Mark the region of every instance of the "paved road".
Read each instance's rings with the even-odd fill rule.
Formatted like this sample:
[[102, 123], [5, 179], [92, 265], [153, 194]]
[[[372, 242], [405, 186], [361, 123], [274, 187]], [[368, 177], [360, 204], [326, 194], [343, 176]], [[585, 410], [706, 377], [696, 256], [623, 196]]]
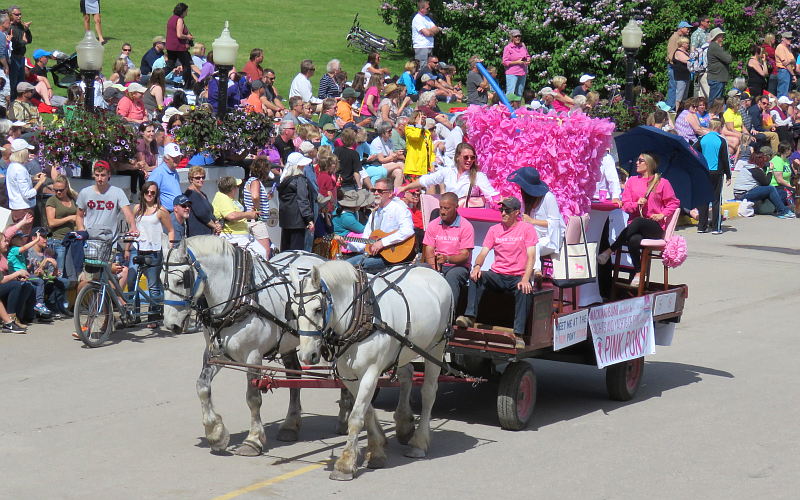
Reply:
[[[432, 450], [429, 459], [414, 462], [402, 456], [403, 448], [390, 438], [388, 469], [363, 472], [350, 484], [329, 481], [326, 460], [339, 454], [343, 439], [334, 433], [337, 391], [311, 390], [303, 392], [304, 418], [301, 442], [289, 444], [273, 441], [286, 406], [286, 391], [267, 396], [263, 412], [272, 448], [259, 458], [212, 455], [205, 444], [194, 387], [204, 340], [198, 335], [173, 336], [142, 331], [117, 336], [117, 344], [89, 350], [70, 337], [71, 323], [34, 327], [29, 335], [0, 335], [0, 386], [2, 417], [0, 463], [0, 498], [201, 498], [328, 498], [331, 494], [350, 499], [439, 498], [796, 498], [800, 479], [797, 371], [798, 326], [795, 318], [800, 294], [800, 222], [763, 217], [734, 220], [730, 231], [719, 237], [683, 229], [692, 257], [673, 274], [676, 281], [690, 284], [690, 297], [673, 345], [648, 358], [644, 382], [637, 398], [628, 404], [607, 400], [602, 372], [593, 368], [534, 361], [540, 391], [535, 415], [529, 430], [511, 433], [497, 428], [493, 387], [442, 386], [436, 406]], [[214, 383], [214, 399], [236, 442], [243, 440], [248, 423], [243, 374], [223, 371]], [[390, 409], [397, 392], [385, 389], [376, 401], [385, 427], [393, 435]]]

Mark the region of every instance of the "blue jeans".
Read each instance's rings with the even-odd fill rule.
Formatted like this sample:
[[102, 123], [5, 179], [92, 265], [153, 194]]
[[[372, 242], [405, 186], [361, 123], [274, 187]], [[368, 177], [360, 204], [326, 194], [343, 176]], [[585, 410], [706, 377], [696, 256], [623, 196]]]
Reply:
[[524, 293], [517, 289], [517, 285], [521, 280], [522, 276], [505, 275], [489, 271], [482, 271], [481, 275], [477, 282], [470, 283], [468, 287], [468, 293], [467, 306], [465, 312], [465, 316], [476, 318], [480, 300], [484, 292], [487, 288], [498, 291], [505, 292], [513, 292], [515, 299], [514, 324], [513, 328], [516, 335], [520, 336], [524, 335], [528, 315], [531, 305], [533, 295]]
[[788, 212], [789, 210], [782, 197], [774, 186], [758, 186], [746, 192], [743, 197], [745, 199], [752, 202], [756, 202], [769, 199], [776, 208], [778, 215], [780, 215]]
[[522, 97], [524, 91], [526, 80], [526, 76], [510, 75], [506, 74], [506, 93], [512, 93], [518, 96]]
[[151, 260], [149, 265], [143, 267], [143, 273], [147, 280], [150, 299], [153, 303], [160, 304], [150, 309], [156, 314], [150, 314], [148, 319], [154, 320], [161, 311], [162, 293], [162, 285], [160, 275], [162, 256], [162, 252], [157, 252], [152, 254], [140, 251], [139, 255], [146, 254]]
[[779, 68], [777, 75], [777, 97], [787, 96], [791, 85], [792, 77], [790, 72], [783, 68]]
[[25, 80], [25, 56], [12, 56], [9, 57], [10, 85], [10, 93], [11, 91], [10, 99], [13, 101], [16, 97], [16, 90], [17, 84]]
[[727, 82], [722, 82], [714, 80], [708, 79], [709, 89], [709, 95], [707, 101], [709, 103], [711, 103], [722, 95], [724, 88]]
[[361, 266], [364, 271], [370, 274], [376, 274], [388, 268], [387, 263], [380, 257], [375, 257], [364, 254], [359, 254], [346, 260], [355, 267]]
[[60, 239], [50, 238], [47, 243], [50, 248], [52, 249], [55, 254], [58, 269], [61, 273], [62, 277], [65, 269], [65, 255], [66, 249], [62, 244]]
[[469, 276], [469, 271], [466, 267], [460, 266], [450, 266], [445, 264], [442, 270], [446, 281], [450, 285], [453, 295], [454, 303], [454, 307], [457, 307], [460, 296], [461, 290], [463, 287], [468, 286]]
[[668, 78], [668, 86], [666, 98], [666, 102], [671, 108], [675, 109], [676, 87], [676, 81], [674, 77], [674, 72], [672, 66], [668, 64], [667, 68]]

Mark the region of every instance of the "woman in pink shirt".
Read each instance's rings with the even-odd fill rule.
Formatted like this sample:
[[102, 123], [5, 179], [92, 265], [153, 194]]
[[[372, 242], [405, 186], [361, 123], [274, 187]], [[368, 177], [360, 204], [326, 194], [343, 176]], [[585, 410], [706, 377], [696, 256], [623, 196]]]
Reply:
[[555, 76], [552, 80], [552, 85], [555, 94], [552, 106], [554, 111], [561, 112], [568, 112], [574, 104], [574, 100], [564, 93], [567, 83], [567, 79], [563, 76]]
[[522, 43], [521, 31], [515, 29], [510, 31], [510, 41], [503, 49], [502, 63], [505, 67], [506, 83], [506, 94], [511, 93], [521, 97], [524, 91], [527, 73], [531, 58], [524, 43]]
[[[603, 265], [608, 261], [613, 251], [618, 251], [623, 245], [627, 245], [634, 268], [640, 269], [641, 249], [641, 239], [659, 239], [664, 236], [667, 223], [670, 217], [680, 206], [680, 202], [677, 198], [669, 181], [657, 175], [657, 162], [651, 154], [642, 153], [637, 160], [636, 167], [638, 176], [631, 176], [626, 183], [622, 196], [623, 210], [629, 214], [628, 226], [622, 231], [611, 247], [598, 255], [598, 262]], [[631, 283], [632, 287], [638, 285], [641, 273], [637, 272]]]
[[126, 121], [139, 124], [145, 122], [147, 117], [146, 109], [142, 97], [147, 88], [137, 83], [132, 83], [127, 88], [126, 95], [121, 98], [117, 106], [117, 114], [123, 117]]

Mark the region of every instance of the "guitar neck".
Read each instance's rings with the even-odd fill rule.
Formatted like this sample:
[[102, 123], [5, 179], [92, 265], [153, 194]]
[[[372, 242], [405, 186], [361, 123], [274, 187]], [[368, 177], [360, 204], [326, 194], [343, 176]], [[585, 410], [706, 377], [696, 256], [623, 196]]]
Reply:
[[359, 243], [366, 244], [373, 244], [378, 240], [367, 238], [361, 238], [355, 237], [343, 236], [342, 239], [349, 242]]

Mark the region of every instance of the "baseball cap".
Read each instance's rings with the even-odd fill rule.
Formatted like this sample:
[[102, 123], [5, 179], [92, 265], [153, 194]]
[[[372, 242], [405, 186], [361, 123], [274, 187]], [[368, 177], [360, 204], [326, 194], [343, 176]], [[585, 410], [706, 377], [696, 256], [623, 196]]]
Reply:
[[778, 99], [778, 103], [781, 104], [790, 104], [794, 101], [787, 96], [782, 96]]
[[33, 90], [35, 90], [35, 87], [31, 84], [27, 82], [19, 82], [17, 85], [17, 92], [23, 92]]
[[554, 95], [555, 93], [552, 87], [547, 86], [542, 88], [539, 92], [540, 96]]
[[424, 83], [431, 80], [435, 80], [438, 78], [437, 76], [432, 74], [426, 73], [425, 75], [424, 73], [420, 79], [421, 82]]
[[781, 37], [785, 39], [792, 39], [793, 37], [792, 33], [788, 31], [786, 31], [781, 33]]
[[337, 131], [338, 129], [338, 127], [333, 123], [327, 123], [322, 127], [324, 131]]
[[25, 65], [28, 69], [32, 69], [36, 66], [35, 65], [32, 59], [28, 57], [27, 56], [24, 60], [25, 61]]
[[18, 152], [26, 149], [33, 150], [35, 146], [30, 145], [26, 140], [21, 138], [16, 138], [11, 143], [12, 152]]
[[136, 92], [145, 93], [147, 90], [144, 86], [136, 82], [135, 82], [128, 84], [127, 91], [130, 92]]
[[311, 142], [307, 141], [303, 141], [300, 145], [299, 149], [302, 154], [307, 154], [315, 149], [314, 145]]
[[509, 33], [509, 35], [510, 37], [521, 36], [521, 34], [520, 30], [516, 29], [512, 29]]
[[587, 81], [596, 79], [594, 75], [584, 74], [579, 78], [580, 83], [584, 83]]
[[342, 97], [345, 98], [354, 98], [359, 97], [360, 93], [356, 91], [351, 87], [349, 87], [344, 89], [342, 93]]
[[162, 118], [162, 122], [167, 123], [168, 123], [171, 118], [176, 115], [183, 115], [183, 113], [176, 108], [172, 107], [168, 107], [165, 111], [163, 116]]
[[175, 142], [167, 144], [164, 148], [164, 156], [168, 156], [173, 158], [183, 156], [183, 154], [180, 149], [180, 148]]
[[515, 93], [511, 92], [512, 93], [507, 93], [505, 96], [508, 101], [511, 102], [516, 102], [521, 101], [521, 97]]
[[286, 167], [304, 166], [309, 164], [313, 161], [311, 159], [304, 156], [300, 153], [294, 152], [289, 154], [286, 163]]
[[33, 57], [34, 61], [36, 61], [42, 57], [50, 57], [54, 54], [52, 52], [42, 49], [36, 49], [33, 53]]
[[659, 101], [656, 103], [656, 107], [663, 111], [668, 112], [672, 109], [671, 108], [665, 101]]
[[173, 199], [173, 205], [192, 205], [191, 201], [186, 195], [182, 194], [180, 194]]
[[500, 205], [504, 206], [513, 210], [521, 210], [521, 204], [519, 200], [515, 197], [507, 197], [500, 202]]
[[11, 125], [13, 127], [23, 127], [27, 126], [27, 123], [22, 121], [17, 120], [17, 121], [12, 122]]
[[152, 44], [154, 45], [160, 43], [165, 43], [165, 38], [162, 36], [155, 36], [152, 40]]
[[47, 236], [48, 234], [48, 229], [43, 227], [34, 227], [29, 235], [30, 237], [34, 237], [38, 234], [42, 234], [40, 235]]
[[691, 24], [685, 21], [681, 21], [678, 25], [678, 28], [691, 28], [692, 26]]

